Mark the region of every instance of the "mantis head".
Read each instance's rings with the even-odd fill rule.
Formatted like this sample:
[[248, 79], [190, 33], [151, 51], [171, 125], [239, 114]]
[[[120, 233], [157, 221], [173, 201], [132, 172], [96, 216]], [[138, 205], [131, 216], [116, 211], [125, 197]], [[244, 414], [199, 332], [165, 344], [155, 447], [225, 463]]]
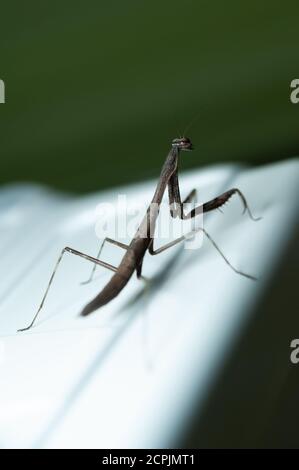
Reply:
[[179, 138], [173, 139], [172, 143], [172, 147], [174, 148], [178, 148], [179, 150], [183, 150], [188, 151], [193, 150], [193, 146], [191, 141], [189, 138], [185, 137], [183, 137]]

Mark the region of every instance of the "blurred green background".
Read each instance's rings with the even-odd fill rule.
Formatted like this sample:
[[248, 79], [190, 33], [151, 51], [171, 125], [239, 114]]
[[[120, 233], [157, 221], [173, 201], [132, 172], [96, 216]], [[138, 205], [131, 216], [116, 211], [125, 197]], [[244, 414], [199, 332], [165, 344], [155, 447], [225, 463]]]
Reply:
[[298, 126], [299, 106], [290, 103], [290, 81], [299, 77], [298, 49], [299, 1], [252, 0], [247, 2], [233, 1], [165, 1], [119, 0], [104, 2], [93, 0], [28, 1], [24, 2], [12, 0], [0, 6], [0, 77], [6, 83], [6, 103], [0, 105], [0, 184], [16, 181], [38, 181], [61, 189], [82, 192], [157, 176], [169, 147], [169, 142], [193, 120], [188, 133], [197, 150], [184, 158], [183, 167], [187, 168], [225, 161], [241, 161], [257, 164], [286, 158], [299, 153]]

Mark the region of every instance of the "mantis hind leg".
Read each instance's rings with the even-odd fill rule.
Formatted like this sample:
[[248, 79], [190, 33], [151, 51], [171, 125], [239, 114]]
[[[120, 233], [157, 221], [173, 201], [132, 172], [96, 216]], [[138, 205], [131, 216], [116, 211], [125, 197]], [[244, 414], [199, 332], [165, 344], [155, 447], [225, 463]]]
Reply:
[[19, 332], [29, 330], [34, 324], [39, 314], [42, 309], [53, 281], [56, 273], [64, 254], [67, 252], [76, 256], [78, 256], [110, 270], [115, 272], [119, 269], [109, 264], [92, 257], [84, 253], [78, 251], [69, 247], [65, 247], [62, 251], [57, 261], [47, 286], [45, 293], [43, 297], [40, 305], [34, 317], [30, 324], [26, 327], [18, 330]]
[[[96, 259], [100, 259], [101, 254], [104, 246], [106, 242], [117, 246], [126, 250], [130, 247], [127, 245], [110, 238], [106, 237], [103, 241], [101, 245], [98, 253], [96, 257]], [[92, 267], [91, 273], [89, 277], [86, 281], [81, 282], [81, 285], [85, 285], [90, 283], [92, 281], [96, 270], [97, 264], [94, 264], [93, 269]]]

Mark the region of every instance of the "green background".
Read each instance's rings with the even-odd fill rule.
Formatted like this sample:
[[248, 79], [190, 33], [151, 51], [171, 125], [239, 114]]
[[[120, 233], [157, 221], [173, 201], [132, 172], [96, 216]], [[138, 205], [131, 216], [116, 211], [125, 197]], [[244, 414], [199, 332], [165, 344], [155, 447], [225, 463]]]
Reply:
[[0, 5], [0, 77], [6, 83], [6, 103], [0, 105], [0, 184], [16, 181], [39, 181], [61, 189], [83, 192], [157, 176], [172, 139], [182, 132], [191, 121], [192, 125], [187, 133], [197, 150], [183, 159], [184, 168], [226, 161], [245, 161], [254, 165], [298, 155], [299, 107], [290, 102], [290, 81], [299, 77], [298, 47], [299, 1], [188, 1], [152, 1], [133, 0], [108, 2], [68, 0], [46, 1], [11, 1]]

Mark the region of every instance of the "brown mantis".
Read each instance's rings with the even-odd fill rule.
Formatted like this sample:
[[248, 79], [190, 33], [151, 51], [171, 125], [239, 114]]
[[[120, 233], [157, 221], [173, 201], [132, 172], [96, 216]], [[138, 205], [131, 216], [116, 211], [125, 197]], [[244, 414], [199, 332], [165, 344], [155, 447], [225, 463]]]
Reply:
[[[173, 139], [170, 151], [163, 166], [153, 198], [137, 231], [130, 244], [128, 245], [109, 238], [105, 238], [99, 251], [97, 258], [93, 257], [69, 247], [63, 249], [59, 257], [38, 310], [29, 326], [17, 331], [24, 331], [30, 329], [35, 322], [43, 306], [59, 265], [65, 253], [70, 253], [92, 262], [94, 266], [90, 277], [87, 283], [91, 281], [97, 265], [111, 270], [114, 274], [107, 284], [96, 297], [85, 306], [80, 315], [88, 315], [109, 302], [117, 296], [126, 285], [135, 271], [138, 278], [142, 278], [142, 266], [144, 257], [147, 250], [152, 255], [157, 255], [184, 240], [197, 231], [201, 230], [220, 254], [226, 263], [237, 273], [251, 279], [255, 278], [234, 268], [204, 228], [200, 227], [185, 235], [178, 238], [155, 250], [153, 236], [161, 202], [168, 185], [168, 191], [171, 216], [183, 219], [190, 219], [201, 213], [205, 213], [219, 208], [229, 200], [233, 194], [238, 194], [244, 206], [244, 212], [247, 211], [252, 220], [257, 220], [252, 215], [245, 198], [241, 191], [236, 188], [230, 189], [219, 196], [207, 202], [196, 207], [186, 214], [183, 205], [195, 198], [196, 190], [193, 189], [183, 202], [181, 199], [178, 178], [178, 158], [181, 151], [189, 151], [193, 149], [192, 144], [189, 138], [183, 137]], [[125, 253], [118, 267], [112, 265], [100, 260], [102, 249], [106, 241], [124, 249]]]

